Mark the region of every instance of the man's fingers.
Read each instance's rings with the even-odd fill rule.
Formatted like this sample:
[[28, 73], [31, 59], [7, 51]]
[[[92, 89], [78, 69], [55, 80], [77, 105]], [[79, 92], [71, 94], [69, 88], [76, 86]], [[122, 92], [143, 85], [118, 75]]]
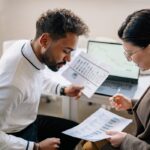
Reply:
[[60, 147], [57, 143], [56, 145], [55, 143], [54, 148], [59, 148]]
[[83, 86], [78, 89], [82, 90], [84, 89], [84, 88]]
[[60, 144], [60, 139], [58, 138], [51, 138], [52, 142], [56, 144]]
[[73, 88], [77, 90], [80, 90], [84, 89], [84, 86], [76, 85], [72, 85]]
[[75, 99], [77, 100], [82, 96], [82, 92], [80, 92], [76, 97]]

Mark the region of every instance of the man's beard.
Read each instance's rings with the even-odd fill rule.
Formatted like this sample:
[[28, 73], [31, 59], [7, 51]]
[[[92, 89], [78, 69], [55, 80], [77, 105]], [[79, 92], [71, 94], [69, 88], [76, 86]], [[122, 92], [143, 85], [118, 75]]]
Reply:
[[59, 66], [64, 65], [67, 63], [65, 61], [57, 63], [51, 58], [51, 61], [50, 58], [48, 56], [47, 52], [45, 52], [42, 56], [42, 62], [50, 69], [55, 72], [59, 70], [61, 68]]
[[60, 69], [55, 65], [47, 65], [47, 67], [51, 70], [55, 72], [56, 72]]
[[59, 67], [66, 64], [66, 62], [62, 62], [60, 63], [55, 64], [49, 63], [46, 64], [49, 69], [51, 69], [51, 70], [56, 72], [57, 71], [62, 67]]
[[48, 65], [46, 64], [48, 68], [55, 72], [59, 70], [61, 67], [58, 66], [63, 65], [65, 65], [67, 63], [65, 62], [60, 62], [62, 63], [58, 63], [54, 65], [52, 65], [49, 63]]

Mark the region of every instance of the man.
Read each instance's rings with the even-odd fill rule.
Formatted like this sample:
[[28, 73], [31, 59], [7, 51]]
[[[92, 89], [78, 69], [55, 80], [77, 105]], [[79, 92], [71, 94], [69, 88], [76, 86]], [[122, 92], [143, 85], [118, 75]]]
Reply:
[[72, 51], [75, 49], [79, 36], [87, 34], [89, 28], [84, 24], [82, 20], [70, 11], [65, 9], [57, 9], [52, 11], [50, 10], [45, 13], [41, 15], [36, 24], [36, 35], [33, 41], [29, 41], [25, 40], [21, 40], [12, 45], [2, 56], [0, 62], [0, 150], [54, 150], [59, 148], [63, 150], [72, 150], [79, 141], [78, 139], [72, 138], [62, 134], [61, 132], [76, 125], [76, 123], [71, 121], [54, 117], [45, 116], [37, 115], [40, 98], [41, 93], [43, 89], [51, 93], [61, 95], [75, 96], [80, 97], [81, 93], [82, 87], [78, 86], [74, 86], [64, 87], [57, 83], [53, 83], [50, 79], [45, 79], [42, 75], [43, 70], [45, 66], [48, 66], [51, 70], [56, 71], [71, 59], [70, 56]]

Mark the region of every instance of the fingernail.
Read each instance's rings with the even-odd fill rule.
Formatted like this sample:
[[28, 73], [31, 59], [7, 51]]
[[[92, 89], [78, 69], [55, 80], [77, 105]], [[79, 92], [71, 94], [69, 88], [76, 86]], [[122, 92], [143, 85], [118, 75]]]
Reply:
[[115, 97], [111, 100], [115, 102], [116, 102], [116, 98]]

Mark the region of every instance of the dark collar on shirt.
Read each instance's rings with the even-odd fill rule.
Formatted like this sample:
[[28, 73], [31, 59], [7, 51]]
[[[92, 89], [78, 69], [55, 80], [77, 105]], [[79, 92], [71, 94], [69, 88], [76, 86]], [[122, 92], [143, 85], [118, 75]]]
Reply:
[[35, 54], [31, 46], [31, 42], [29, 41], [28, 41], [22, 45], [21, 50], [22, 55], [29, 61], [29, 64], [30, 62], [32, 66], [33, 65], [36, 69], [40, 70], [45, 68], [45, 65], [41, 63]]

